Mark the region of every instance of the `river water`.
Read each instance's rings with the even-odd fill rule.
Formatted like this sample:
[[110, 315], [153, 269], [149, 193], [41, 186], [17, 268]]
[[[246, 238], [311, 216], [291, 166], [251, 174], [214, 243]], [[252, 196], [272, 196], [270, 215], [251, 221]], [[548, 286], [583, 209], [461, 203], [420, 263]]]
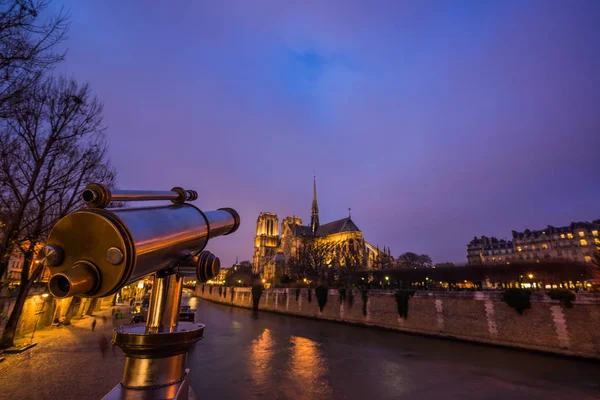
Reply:
[[192, 370], [191, 384], [198, 399], [413, 399], [600, 399], [600, 363], [438, 339], [262, 312], [255, 318], [250, 310], [220, 305], [196, 298], [191, 298], [186, 300], [196, 310], [196, 321], [206, 325], [203, 339], [190, 354], [188, 364]]

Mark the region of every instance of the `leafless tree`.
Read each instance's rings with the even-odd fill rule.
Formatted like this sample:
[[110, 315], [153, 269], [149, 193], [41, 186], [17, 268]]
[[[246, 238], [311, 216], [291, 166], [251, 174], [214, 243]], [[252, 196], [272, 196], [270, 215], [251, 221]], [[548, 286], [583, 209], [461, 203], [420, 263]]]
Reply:
[[339, 256], [340, 262], [340, 267], [338, 272], [340, 283], [343, 283], [350, 287], [355, 280], [357, 273], [365, 269], [365, 264], [364, 251], [358, 246], [348, 245], [343, 247], [342, 248]]
[[90, 182], [100, 182], [112, 186], [115, 180], [115, 174], [106, 158], [106, 146], [102, 121], [102, 105], [91, 93], [88, 85], [79, 85], [74, 81], [61, 78], [49, 78], [37, 86], [28, 99], [18, 104], [11, 116], [3, 121], [0, 145], [0, 208], [10, 218], [0, 248], [2, 259], [0, 266], [0, 277], [5, 273], [9, 253], [16, 248], [25, 256], [19, 291], [15, 306], [0, 340], [0, 347], [12, 346], [15, 331], [27, 293], [42, 271], [42, 264], [35, 264], [35, 255], [53, 226], [58, 220], [82, 205], [78, 195], [84, 185]]
[[45, 0], [0, 0], [0, 118], [4, 118], [12, 109], [12, 104], [26, 99], [29, 89], [36, 84], [43, 75], [57, 63], [64, 59], [64, 52], [56, 52], [56, 45], [64, 39], [68, 28], [68, 14], [62, 11], [48, 19], [42, 20], [41, 16], [48, 6], [49, 2]]
[[334, 247], [332, 243], [316, 240], [311, 238], [305, 240], [303, 244], [297, 249], [296, 254], [289, 258], [288, 264], [291, 274], [298, 279], [306, 278], [312, 280], [317, 279], [321, 281], [324, 279], [327, 268], [326, 262], [332, 257]]

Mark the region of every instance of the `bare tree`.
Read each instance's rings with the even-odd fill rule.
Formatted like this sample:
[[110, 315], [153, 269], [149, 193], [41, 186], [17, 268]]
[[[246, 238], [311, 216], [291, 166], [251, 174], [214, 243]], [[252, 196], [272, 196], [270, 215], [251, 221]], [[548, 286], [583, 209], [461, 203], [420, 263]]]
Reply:
[[306, 278], [312, 280], [317, 279], [321, 281], [324, 279], [327, 268], [326, 262], [333, 256], [334, 244], [310, 238], [305, 240], [303, 244], [298, 248], [295, 255], [289, 258], [288, 264], [291, 274], [298, 279], [302, 279]]
[[400, 266], [415, 267], [424, 267], [432, 265], [432, 260], [428, 255], [424, 254], [419, 255], [415, 253], [411, 252], [406, 252], [399, 256], [397, 260]]
[[354, 282], [357, 274], [365, 268], [364, 252], [359, 246], [349, 245], [342, 247], [339, 257], [340, 261], [339, 276], [339, 280], [349, 286]]
[[43, 0], [0, 0], [0, 117], [6, 117], [11, 108], [11, 104], [24, 100], [29, 89], [36, 84], [45, 72], [64, 59], [64, 53], [54, 51], [56, 47], [65, 37], [68, 27], [68, 15], [62, 11], [57, 15], [45, 20], [41, 20], [41, 16], [50, 2]]
[[[82, 205], [78, 195], [84, 185], [91, 181], [104, 183], [110, 186], [114, 185], [115, 173], [106, 159], [106, 146], [102, 124], [102, 106], [91, 93], [88, 85], [79, 85], [74, 81], [61, 78], [50, 78], [39, 84], [26, 101], [16, 106], [12, 117], [5, 120], [2, 126], [2, 140], [0, 144], [0, 206], [10, 218], [9, 227], [4, 237], [2, 250], [6, 252], [18, 247], [24, 256], [24, 260], [19, 291], [15, 306], [0, 340], [0, 348], [12, 345], [15, 331], [27, 294], [33, 283], [42, 272], [43, 266], [35, 263], [35, 255], [51, 229], [58, 220]], [[7, 265], [4, 261], [0, 266], [0, 273], [4, 273]]]

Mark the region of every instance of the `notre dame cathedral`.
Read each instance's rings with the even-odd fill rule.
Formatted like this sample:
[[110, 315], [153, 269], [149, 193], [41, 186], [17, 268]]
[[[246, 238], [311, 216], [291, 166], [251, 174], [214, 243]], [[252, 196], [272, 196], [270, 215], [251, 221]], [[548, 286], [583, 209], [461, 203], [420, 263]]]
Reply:
[[[342, 249], [351, 247], [357, 251], [366, 268], [373, 268], [382, 257], [391, 258], [390, 248], [381, 251], [364, 240], [363, 234], [352, 220], [350, 215], [346, 218], [320, 225], [315, 179], [313, 183], [313, 194], [310, 226], [302, 225], [302, 218], [295, 216], [288, 216], [283, 219], [280, 232], [278, 216], [273, 213], [261, 212], [258, 217], [254, 247], [253, 264], [253, 272], [261, 275], [263, 279], [270, 281], [277, 275], [286, 273], [286, 263], [308, 239], [331, 244], [334, 249]], [[329, 262], [330, 267], [336, 262], [333, 256]]]

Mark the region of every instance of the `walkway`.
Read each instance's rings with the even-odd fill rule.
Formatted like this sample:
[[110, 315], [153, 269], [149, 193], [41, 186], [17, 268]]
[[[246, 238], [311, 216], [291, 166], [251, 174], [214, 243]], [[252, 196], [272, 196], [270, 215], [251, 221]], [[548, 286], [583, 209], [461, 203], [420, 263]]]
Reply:
[[[111, 350], [110, 337], [114, 325], [110, 308], [96, 313], [97, 323], [95, 331], [90, 330], [93, 318], [89, 316], [79, 319], [73, 319], [70, 326], [58, 328], [50, 327], [36, 332], [33, 341], [37, 346], [21, 354], [5, 354], [6, 360], [0, 364], [0, 399], [100, 399], [107, 393], [121, 380], [124, 366], [124, 357], [118, 348], [114, 348], [114, 355]], [[103, 360], [98, 341], [103, 334], [109, 342], [109, 349]], [[29, 343], [31, 336], [18, 340], [18, 343]], [[107, 322], [103, 323], [102, 316], [106, 316]], [[119, 319], [119, 323], [127, 322]]]

